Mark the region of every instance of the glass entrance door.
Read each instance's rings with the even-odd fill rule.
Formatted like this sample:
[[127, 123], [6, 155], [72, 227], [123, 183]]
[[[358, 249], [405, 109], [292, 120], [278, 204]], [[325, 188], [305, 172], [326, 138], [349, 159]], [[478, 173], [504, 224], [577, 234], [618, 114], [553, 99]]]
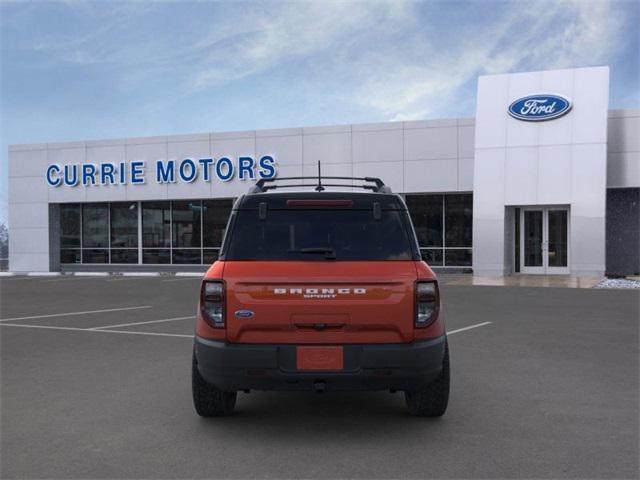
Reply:
[[546, 254], [547, 258], [547, 273], [569, 273], [568, 262], [568, 211], [565, 209], [546, 209], [547, 225]]
[[523, 208], [520, 217], [520, 263], [520, 272], [532, 274], [569, 274], [568, 229], [568, 209], [558, 207], [532, 207], [530, 208]]
[[543, 228], [543, 210], [523, 210], [521, 232], [523, 231], [521, 251], [523, 252], [522, 259], [521, 272], [526, 273], [544, 273], [543, 248], [544, 243]]

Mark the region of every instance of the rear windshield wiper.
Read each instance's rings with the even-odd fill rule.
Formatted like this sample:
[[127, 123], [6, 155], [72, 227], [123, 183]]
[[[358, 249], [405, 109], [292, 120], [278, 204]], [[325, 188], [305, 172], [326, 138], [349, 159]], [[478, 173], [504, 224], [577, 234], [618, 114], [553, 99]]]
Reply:
[[325, 254], [325, 258], [330, 259], [336, 259], [336, 253], [334, 248], [326, 247], [310, 247], [308, 248], [304, 248], [297, 250], [289, 250], [289, 253], [293, 253], [316, 254]]

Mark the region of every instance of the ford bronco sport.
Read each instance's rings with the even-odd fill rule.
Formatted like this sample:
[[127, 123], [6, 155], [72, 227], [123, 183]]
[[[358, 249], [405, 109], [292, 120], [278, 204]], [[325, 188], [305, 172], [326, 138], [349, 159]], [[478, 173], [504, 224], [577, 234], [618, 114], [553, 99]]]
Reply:
[[[434, 273], [422, 259], [404, 200], [376, 178], [318, 177], [316, 184], [286, 185], [287, 180], [309, 180], [306, 176], [259, 180], [250, 193], [237, 199], [230, 215], [219, 258], [206, 272], [202, 283], [196, 323], [192, 370], [192, 392], [196, 412], [202, 416], [223, 416], [233, 412], [238, 391], [261, 390], [378, 390], [403, 391], [410, 414], [422, 416], [443, 416], [449, 397], [449, 355], [438, 284]], [[341, 184], [321, 184], [327, 180], [349, 180], [342, 191], [326, 191]], [[312, 191], [280, 191], [285, 187], [303, 187], [316, 186]]]

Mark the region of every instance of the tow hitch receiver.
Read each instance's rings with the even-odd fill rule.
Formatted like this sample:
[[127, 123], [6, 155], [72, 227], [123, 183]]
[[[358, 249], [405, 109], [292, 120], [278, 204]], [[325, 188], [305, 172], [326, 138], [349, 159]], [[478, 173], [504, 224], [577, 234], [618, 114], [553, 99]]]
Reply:
[[314, 384], [314, 388], [317, 394], [318, 393], [322, 393], [325, 391], [326, 387], [326, 382], [324, 381], [315, 381]]

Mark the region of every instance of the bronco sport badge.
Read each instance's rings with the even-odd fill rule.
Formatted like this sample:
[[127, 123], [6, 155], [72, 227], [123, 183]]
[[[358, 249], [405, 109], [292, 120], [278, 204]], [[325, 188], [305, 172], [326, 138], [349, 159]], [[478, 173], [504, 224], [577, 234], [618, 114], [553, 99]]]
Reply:
[[364, 288], [275, 288], [273, 292], [276, 295], [283, 295], [287, 294], [294, 295], [301, 295], [305, 298], [335, 298], [340, 295], [364, 295], [368, 291]]

